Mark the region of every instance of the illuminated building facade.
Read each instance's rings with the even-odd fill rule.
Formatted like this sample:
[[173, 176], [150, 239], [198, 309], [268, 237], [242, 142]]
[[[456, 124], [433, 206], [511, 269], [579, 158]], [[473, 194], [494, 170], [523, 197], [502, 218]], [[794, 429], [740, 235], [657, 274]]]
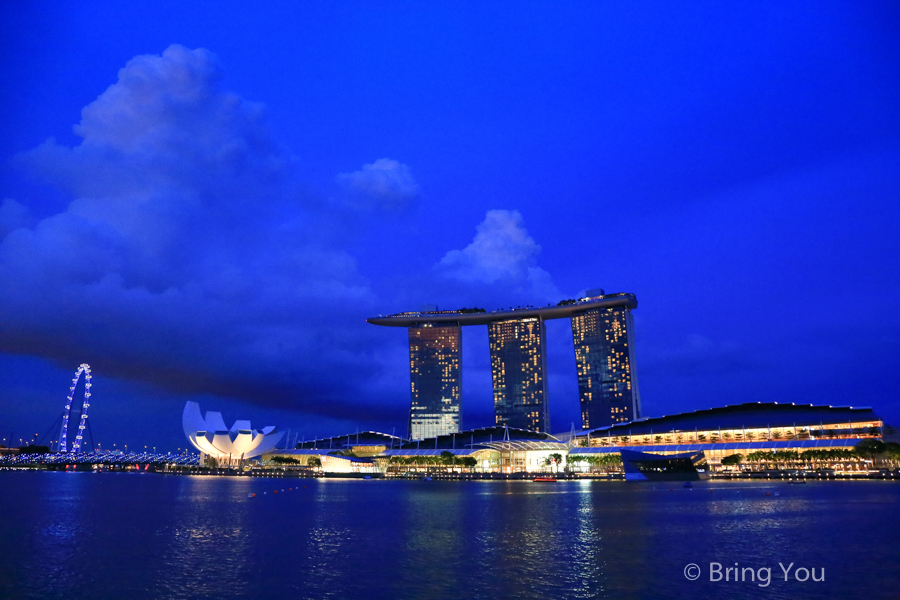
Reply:
[[488, 325], [496, 424], [533, 431], [548, 431], [550, 427], [547, 394], [545, 335], [545, 325], [542, 318], [531, 318], [493, 322]]
[[635, 368], [634, 353], [633, 319], [630, 308], [624, 306], [595, 309], [573, 315], [571, 321], [575, 352], [583, 430], [632, 421], [641, 417], [641, 407]]
[[756, 402], [701, 410], [660, 417], [642, 418], [629, 423], [596, 428], [576, 433], [575, 440], [579, 446], [645, 446], [707, 444], [723, 444], [731, 447], [737, 444], [763, 444], [767, 449], [773, 443], [792, 443], [820, 440], [858, 439], [881, 436], [883, 423], [870, 407], [824, 406]]
[[409, 342], [411, 405], [410, 411], [409, 430], [412, 439], [420, 439], [458, 432], [460, 428], [461, 382], [461, 327], [454, 323], [420, 323], [408, 328]]
[[809, 468], [811, 463], [838, 472], [866, 471], [869, 461], [852, 450], [863, 440], [883, 437], [883, 421], [870, 408], [769, 403], [731, 405], [633, 421], [577, 432], [555, 435], [500, 425], [457, 432], [419, 440], [409, 440], [371, 431], [302, 442], [291, 450], [273, 450], [268, 456], [292, 456], [302, 466], [309, 465], [309, 458], [317, 457], [324, 473], [365, 473], [407, 476], [411, 473], [460, 472], [522, 474], [568, 472], [570, 476], [593, 474], [629, 473], [623, 457], [630, 451], [647, 454], [644, 459], [668, 461], [689, 457], [695, 466], [714, 471], [731, 468], [721, 460], [740, 453], [747, 470], [767, 470], [777, 465], [784, 469]]
[[[417, 440], [403, 440], [390, 435], [370, 431], [309, 441], [297, 445], [297, 449], [272, 451], [267, 457], [284, 456], [296, 460], [299, 468], [309, 465], [312, 457], [319, 459], [322, 471], [327, 475], [339, 475], [349, 473], [408, 477], [414, 473], [424, 476], [436, 473], [497, 473], [518, 474], [555, 472], [564, 468], [564, 459], [569, 447], [555, 437], [545, 433], [502, 426], [492, 426]], [[354, 456], [338, 455], [351, 449]]]
[[257, 457], [273, 449], [285, 434], [272, 425], [258, 430], [252, 429], [249, 420], [237, 420], [230, 429], [225, 424], [220, 412], [208, 411], [204, 417], [197, 402], [187, 401], [182, 416], [183, 430], [186, 437], [195, 448], [201, 452], [201, 462], [208, 462], [221, 466], [227, 465], [232, 466], [240, 465], [243, 460]]
[[801, 457], [805, 452], [842, 450], [850, 452], [862, 439], [880, 438], [883, 434], [883, 422], [870, 407], [862, 407], [783, 404], [775, 402], [759, 402], [719, 407], [659, 417], [641, 418], [629, 423], [613, 424], [579, 432], [572, 438], [560, 437], [574, 446], [568, 453], [589, 456], [617, 453], [623, 448], [665, 455], [702, 451], [712, 468], [720, 468], [722, 458], [739, 453], [752, 462], [754, 454], [775, 452], [790, 458], [790, 451]]
[[[375, 325], [409, 329], [411, 399], [410, 438], [420, 439], [460, 430], [461, 362], [461, 329], [465, 326], [488, 326], [496, 424], [536, 431], [548, 431], [550, 426], [548, 404], [544, 321], [551, 319], [572, 318], [573, 330], [581, 331], [576, 341], [579, 373], [600, 373], [604, 363], [607, 373], [589, 387], [591, 401], [597, 397], [594, 386], [609, 393], [611, 400], [607, 413], [618, 417], [610, 423], [622, 422], [641, 414], [634, 367], [631, 310], [637, 307], [635, 295], [628, 293], [603, 294], [601, 290], [595, 290], [584, 298], [560, 301], [556, 306], [538, 307], [530, 306], [489, 311], [479, 308], [440, 311], [432, 305], [421, 310], [368, 318], [368, 322]], [[585, 425], [597, 426], [592, 417]], [[594, 322], [593, 311], [602, 316]], [[615, 376], [614, 385], [604, 381]], [[608, 314], [617, 316], [607, 324]], [[594, 343], [598, 335], [604, 344]]]

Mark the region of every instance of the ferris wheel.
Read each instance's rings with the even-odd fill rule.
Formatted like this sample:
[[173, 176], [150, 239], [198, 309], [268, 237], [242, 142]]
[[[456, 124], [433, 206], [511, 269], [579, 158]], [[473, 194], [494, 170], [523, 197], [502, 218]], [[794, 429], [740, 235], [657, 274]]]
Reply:
[[83, 373], [85, 380], [84, 389], [84, 397], [81, 412], [80, 421], [76, 435], [71, 447], [71, 452], [78, 452], [80, 451], [86, 425], [90, 403], [91, 375], [90, 366], [86, 363], [80, 365], [72, 381], [65, 408], [59, 440], [59, 452], [68, 452], [67, 441], [68, 425], [76, 387]]

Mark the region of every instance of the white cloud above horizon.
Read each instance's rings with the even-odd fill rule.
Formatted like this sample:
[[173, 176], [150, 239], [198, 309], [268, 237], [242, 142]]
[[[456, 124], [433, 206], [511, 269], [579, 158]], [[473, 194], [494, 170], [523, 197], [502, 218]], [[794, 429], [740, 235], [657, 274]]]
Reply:
[[418, 197], [420, 188], [407, 165], [389, 158], [380, 158], [369, 164], [364, 164], [361, 169], [350, 173], [340, 173], [335, 180], [349, 193], [351, 203], [359, 207], [374, 209], [399, 210], [407, 207]]
[[493, 209], [487, 211], [484, 219], [476, 228], [476, 233], [471, 243], [462, 250], [449, 250], [435, 266], [436, 270], [446, 277], [469, 285], [486, 284], [499, 284], [513, 288], [516, 292], [525, 293], [534, 301], [555, 300], [560, 295], [549, 273], [537, 265], [537, 258], [542, 248], [527, 232], [522, 215], [516, 210]]

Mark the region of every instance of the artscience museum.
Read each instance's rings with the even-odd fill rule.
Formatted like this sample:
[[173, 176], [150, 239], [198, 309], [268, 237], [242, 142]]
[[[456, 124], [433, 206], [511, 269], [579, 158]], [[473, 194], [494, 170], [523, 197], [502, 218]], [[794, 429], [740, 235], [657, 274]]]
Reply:
[[198, 403], [188, 401], [185, 406], [183, 414], [183, 429], [186, 436], [193, 446], [202, 453], [201, 464], [211, 459], [219, 466], [230, 465], [237, 466], [243, 460], [257, 457], [273, 449], [283, 436], [284, 432], [278, 432], [275, 426], [264, 427], [260, 430], [252, 430], [250, 420], [238, 420], [229, 428], [225, 425], [221, 412], [209, 411], [203, 417]]

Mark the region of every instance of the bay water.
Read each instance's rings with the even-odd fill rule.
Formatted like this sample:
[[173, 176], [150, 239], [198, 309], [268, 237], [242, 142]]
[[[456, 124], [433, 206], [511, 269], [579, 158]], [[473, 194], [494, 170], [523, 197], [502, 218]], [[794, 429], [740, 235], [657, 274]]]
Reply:
[[0, 473], [0, 599], [72, 599], [356, 599], [741, 598], [900, 598], [900, 483], [889, 481], [833, 481], [791, 485], [785, 482], [739, 481], [680, 483], [478, 481], [470, 482], [247, 478], [125, 473], [6, 472]]

